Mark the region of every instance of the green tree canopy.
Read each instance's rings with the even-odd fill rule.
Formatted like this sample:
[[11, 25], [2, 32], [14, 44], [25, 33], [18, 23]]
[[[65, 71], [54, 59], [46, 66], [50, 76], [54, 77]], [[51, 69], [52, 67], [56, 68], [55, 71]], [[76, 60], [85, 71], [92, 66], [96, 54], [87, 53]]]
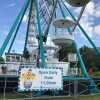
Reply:
[[[82, 56], [82, 58], [83, 60], [87, 70], [90, 68], [93, 68], [94, 70], [95, 71], [100, 70], [100, 56], [96, 55], [96, 51], [94, 49], [84, 45], [84, 46], [80, 48], [80, 52]], [[74, 45], [72, 45], [68, 47], [61, 47], [57, 54], [59, 59], [59, 61], [68, 61], [68, 54], [71, 53], [76, 53], [76, 50]]]
[[84, 46], [80, 48], [81, 54], [85, 64], [88, 70], [90, 67], [94, 69], [95, 71], [100, 70], [100, 56], [96, 55], [96, 51], [92, 48], [85, 46]]
[[71, 53], [75, 53], [76, 51], [74, 45], [72, 44], [71, 46], [65, 47], [61, 47], [60, 50], [59, 49], [57, 56], [58, 54], [59, 61], [68, 61], [68, 54]]

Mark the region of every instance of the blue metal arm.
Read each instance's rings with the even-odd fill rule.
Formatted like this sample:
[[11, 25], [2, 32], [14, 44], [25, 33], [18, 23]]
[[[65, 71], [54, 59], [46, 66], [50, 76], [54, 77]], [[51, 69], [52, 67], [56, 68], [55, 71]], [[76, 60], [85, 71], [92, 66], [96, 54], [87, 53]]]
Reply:
[[81, 70], [83, 73], [84, 77], [89, 77], [89, 76], [84, 63], [79, 50], [75, 42], [74, 43], [77, 53], [77, 56], [80, 64]]
[[40, 41], [39, 39], [40, 44], [39, 42], [40, 46], [40, 53], [42, 64], [41, 68], [42, 67], [46, 67], [45, 60], [45, 55], [44, 54], [45, 50], [43, 44], [43, 37], [42, 39], [43, 34], [41, 29], [40, 20], [39, 13], [38, 0], [34, 0], [35, 2], [36, 11], [37, 21], [38, 29], [39, 33], [39, 37]]
[[25, 40], [24, 51], [26, 49], [27, 45], [28, 37], [29, 33], [30, 21], [32, 14], [33, 2], [33, 0], [31, 0], [30, 5], [29, 16], [27, 29]]
[[47, 41], [47, 38], [50, 26], [54, 15], [56, 9], [57, 3], [58, 0], [56, 0], [54, 4], [54, 6], [49, 20], [48, 25], [44, 33], [44, 36]]

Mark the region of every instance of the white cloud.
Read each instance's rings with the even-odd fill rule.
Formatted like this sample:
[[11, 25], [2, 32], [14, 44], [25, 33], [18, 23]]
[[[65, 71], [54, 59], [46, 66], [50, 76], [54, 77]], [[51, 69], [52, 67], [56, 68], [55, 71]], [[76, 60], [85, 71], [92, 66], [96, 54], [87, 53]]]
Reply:
[[[93, 32], [94, 28], [93, 26], [94, 24], [94, 18], [93, 18], [95, 10], [95, 6], [94, 2], [90, 1], [92, 2], [88, 3], [86, 7], [84, 12], [83, 13], [82, 17], [80, 21], [80, 23], [83, 27], [84, 29], [87, 33], [90, 38], [92, 38], [94, 34]], [[77, 12], [78, 15], [80, 10], [81, 9], [78, 9], [74, 11]], [[81, 32], [81, 37], [85, 37], [84, 36]]]
[[94, 3], [94, 2], [91, 1], [89, 4], [87, 4], [85, 12], [84, 16], [85, 14], [86, 16], [88, 15], [91, 16], [89, 15], [96, 17], [100, 17], [100, 6], [99, 5]]
[[29, 10], [27, 10], [23, 18], [23, 22], [22, 20], [23, 23], [27, 23], [28, 19], [28, 16], [29, 12], [28, 14]]
[[95, 14], [94, 12], [95, 17], [99, 17], [100, 19], [100, 6], [96, 6], [95, 9]]
[[100, 36], [100, 25], [98, 25], [94, 27], [94, 30], [95, 34]]
[[23, 18], [23, 22], [26, 23], [28, 19], [28, 14], [26, 13]]
[[82, 25], [85, 31], [86, 31], [90, 38], [92, 38], [93, 34], [93, 27], [92, 26], [93, 22], [89, 22], [89, 18], [88, 17], [84, 17], [81, 21], [80, 23], [82, 23]]
[[[96, 10], [95, 12], [95, 5], [93, 1], [92, 1], [87, 4], [82, 16], [81, 21], [80, 19], [80, 23], [83, 27], [85, 31], [86, 31], [90, 38], [94, 37], [93, 36], [93, 29], [94, 21], [95, 21], [93, 17], [93, 16], [97, 16], [95, 14]], [[75, 16], [78, 16], [80, 14], [81, 8], [79, 7], [77, 8], [73, 8], [74, 12], [75, 12]], [[81, 36], [81, 37], [85, 37], [84, 36], [80, 30]], [[78, 33], [77, 33], [78, 35], [80, 34]], [[67, 3], [66, 4], [67, 6]], [[76, 17], [76, 19], [77, 19], [77, 18]], [[76, 31], [77, 31], [77, 30], [76, 29]], [[76, 33], [76, 32], [75, 31], [75, 33]]]
[[[100, 25], [95, 25], [95, 21], [97, 20], [94, 18], [93, 17], [100, 17], [100, 7], [98, 5], [94, 4], [94, 2], [90, 2], [87, 6], [83, 15], [81, 22], [85, 30], [85, 29], [89, 36], [90, 36], [90, 38], [94, 37], [94, 36], [99, 35], [100, 36]], [[95, 26], [94, 25], [95, 25]]]
[[[97, 44], [99, 42], [100, 32], [100, 25], [98, 25], [100, 24], [96, 25], [95, 21], [97, 21], [95, 18], [95, 17], [100, 18], [100, 9], [99, 5], [95, 4], [92, 0], [86, 7], [84, 12], [80, 21], [80, 23], [88, 35], [94, 42], [95, 43]], [[81, 38], [84, 38], [85, 42], [85, 44], [89, 45], [85, 36], [80, 29], [79, 31], [75, 30], [77, 31], [77, 35], [80, 35]], [[80, 9], [78, 8], [79, 9], [75, 9], [75, 13], [78, 15], [79, 15]]]
[[6, 6], [7, 8], [16, 6], [16, 4], [15, 3], [11, 3]]
[[93, 15], [95, 10], [95, 6], [94, 1], [93, 3], [92, 1], [88, 3], [86, 7], [85, 12], [84, 14], [89, 15]]

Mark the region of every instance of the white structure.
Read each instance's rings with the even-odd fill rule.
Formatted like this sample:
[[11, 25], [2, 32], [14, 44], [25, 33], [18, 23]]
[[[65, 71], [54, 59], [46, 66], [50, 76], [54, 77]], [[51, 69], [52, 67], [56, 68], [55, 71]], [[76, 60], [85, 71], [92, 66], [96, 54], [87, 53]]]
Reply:
[[74, 40], [74, 37], [72, 35], [65, 33], [67, 34], [60, 33], [62, 34], [58, 34], [54, 36], [52, 40], [55, 44], [55, 45], [62, 46], [68, 46], [72, 44]]
[[76, 24], [74, 22], [68, 19], [56, 19], [53, 23], [53, 25], [57, 28], [65, 28], [72, 27]]
[[69, 53], [68, 56], [68, 61], [71, 62], [77, 62], [78, 61], [77, 54], [73, 53]]
[[[74, 40], [74, 36], [66, 31], [68, 29], [66, 28], [72, 27], [76, 24], [72, 21], [68, 19], [58, 19], [54, 21], [53, 24], [56, 29], [57, 27], [56, 32], [55, 36], [52, 38], [52, 40], [54, 43], [56, 45], [60, 47], [61, 46], [68, 46], [72, 44]], [[59, 30], [59, 31], [58, 32], [58, 30]]]
[[23, 61], [23, 59], [22, 54], [14, 53], [5, 53], [6, 61], [7, 62], [11, 62], [9, 63], [14, 62], [19, 62]]

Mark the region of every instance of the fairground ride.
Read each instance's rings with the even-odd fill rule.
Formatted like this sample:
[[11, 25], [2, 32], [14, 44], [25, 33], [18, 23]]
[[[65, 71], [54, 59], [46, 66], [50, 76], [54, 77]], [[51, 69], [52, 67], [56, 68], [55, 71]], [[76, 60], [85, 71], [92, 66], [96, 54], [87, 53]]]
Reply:
[[[78, 60], [80, 64], [81, 72], [82, 70], [82, 76], [84, 77], [75, 77], [73, 76], [63, 77], [63, 80], [88, 80], [90, 83], [89, 88], [90, 86], [91, 92], [99, 92], [99, 90], [95, 83], [93, 79], [89, 77], [89, 75], [86, 69], [86, 67], [81, 56], [79, 49], [77, 46], [74, 35], [74, 33], [77, 26], [79, 29], [87, 39], [90, 43], [98, 55], [100, 56], [100, 52], [97, 48], [94, 43], [88, 35], [86, 31], [84, 29], [80, 24], [79, 22], [84, 12], [86, 5], [91, 1], [89, 0], [25, 0], [25, 3], [19, 13], [7, 36], [0, 49], [0, 56], [2, 56], [9, 42], [10, 41], [11, 41], [8, 52], [9, 54], [10, 52], [15, 40], [22, 22], [23, 18], [26, 13], [26, 11], [28, 12], [27, 25], [27, 31], [25, 35], [26, 39], [25, 37], [24, 49], [23, 52], [30, 51], [30, 49], [32, 49], [34, 44], [32, 42], [30, 38], [31, 37], [35, 37], [38, 41], [38, 52], [37, 67], [39, 67], [43, 68], [48, 67], [46, 63], [44, 43], [45, 45], [48, 37], [48, 35], [51, 31], [50, 30], [51, 24], [54, 24], [51, 26], [55, 28], [55, 34], [56, 34], [52, 39], [55, 44], [56, 45], [60, 47], [61, 46], [67, 46], [72, 44], [73, 43], [75, 47], [77, 55]], [[81, 9], [81, 10], [77, 19], [76, 18], [71, 11], [69, 6], [66, 5], [68, 4], [76, 8], [80, 7]], [[62, 18], [59, 18], [59, 12], [61, 12], [61, 14]], [[68, 17], [70, 16], [72, 20], [69, 20]], [[57, 32], [61, 29], [61, 33]], [[40, 63], [39, 59], [40, 57], [41, 61]], [[59, 33], [60, 35], [57, 34]], [[54, 35], [53, 33], [52, 35]]]

